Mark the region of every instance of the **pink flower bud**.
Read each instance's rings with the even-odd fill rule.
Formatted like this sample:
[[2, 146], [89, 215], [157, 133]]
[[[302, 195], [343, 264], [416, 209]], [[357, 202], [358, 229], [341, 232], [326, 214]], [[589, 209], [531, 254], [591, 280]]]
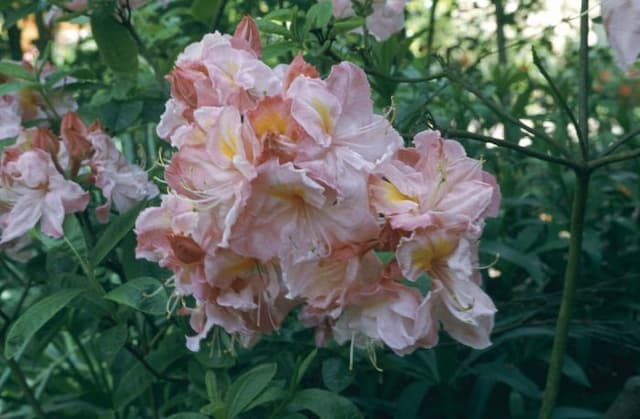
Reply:
[[[243, 18], [238, 25], [233, 35], [232, 44], [234, 47], [253, 50], [257, 57], [261, 57], [262, 51], [260, 36], [258, 28], [255, 22], [249, 15], [243, 17]], [[234, 45], [234, 41], [238, 40], [242, 40], [246, 42], [246, 47], [241, 45]]]
[[185, 102], [189, 107], [196, 108], [198, 104], [197, 99], [197, 94], [195, 86], [195, 82], [201, 78], [203, 73], [193, 69], [179, 67], [177, 67], [166, 77], [171, 84], [171, 92], [172, 96]]
[[316, 68], [312, 65], [306, 62], [302, 56], [302, 55], [299, 51], [298, 53], [290, 65], [284, 81], [284, 85], [285, 91], [297, 77], [301, 75], [311, 78], [319, 78], [319, 74]]
[[51, 154], [54, 159], [56, 157], [60, 149], [59, 140], [55, 135], [49, 128], [37, 128], [34, 136], [32, 139], [32, 148], [39, 148]]
[[61, 134], [71, 158], [80, 161], [90, 156], [92, 152], [92, 148], [91, 143], [86, 139], [89, 131], [77, 113], [73, 112], [68, 112], [63, 118], [61, 125]]

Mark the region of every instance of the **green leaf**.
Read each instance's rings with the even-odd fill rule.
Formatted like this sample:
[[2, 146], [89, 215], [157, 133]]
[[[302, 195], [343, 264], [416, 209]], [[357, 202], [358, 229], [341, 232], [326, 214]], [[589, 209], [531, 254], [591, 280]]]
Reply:
[[[113, 396], [114, 405], [118, 408], [123, 407], [135, 400], [156, 380], [155, 376], [141, 363], [136, 360], [136, 364], [126, 372], [119, 382]], [[158, 345], [158, 348], [145, 357], [145, 361], [159, 373], [163, 373], [172, 363], [184, 355], [185, 351], [183, 335], [174, 334], [167, 335]]]
[[222, 12], [221, 8], [227, 3], [220, 0], [194, 0], [191, 8], [191, 12], [194, 19], [198, 21], [207, 25], [212, 25], [215, 20], [216, 20], [218, 15]]
[[208, 419], [208, 416], [195, 412], [182, 412], [184, 413], [178, 413], [170, 416], [166, 419]]
[[276, 372], [278, 366], [274, 363], [260, 365], [241, 375], [230, 387], [226, 395], [225, 404], [227, 407], [227, 417], [231, 418], [235, 417], [246, 410], [257, 397], [269, 385]]
[[349, 372], [347, 363], [344, 359], [336, 357], [325, 360], [322, 364], [322, 379], [325, 386], [332, 392], [339, 393], [351, 384], [354, 376]]
[[126, 342], [128, 333], [127, 328], [125, 324], [119, 324], [101, 333], [92, 343], [97, 358], [109, 365], [118, 353], [124, 346]]
[[286, 398], [287, 392], [282, 389], [278, 387], [268, 387], [249, 404], [245, 410], [248, 411], [258, 406]]
[[167, 298], [167, 294], [161, 282], [154, 278], [148, 277], [141, 277], [127, 282], [106, 294], [104, 298], [129, 306], [143, 312], [155, 315], [162, 315], [166, 310]]
[[215, 374], [213, 370], [208, 370], [205, 375], [205, 384], [208, 398], [211, 402], [215, 402], [219, 400], [217, 385]]
[[20, 82], [12, 82], [0, 84], [0, 96], [10, 93], [20, 91], [24, 89], [36, 87], [39, 85], [34, 82], [18, 81]]
[[282, 41], [278, 42], [275, 42], [268, 44], [263, 47], [263, 58], [266, 60], [271, 59], [269, 58], [279, 57], [289, 53], [294, 53], [299, 49], [298, 44], [292, 41]]
[[295, 385], [297, 386], [300, 382], [317, 353], [317, 348], [310, 352], [300, 364], [296, 371], [295, 378]]
[[418, 418], [418, 413], [423, 400], [430, 388], [434, 386], [434, 382], [420, 381], [416, 381], [403, 388], [395, 403], [396, 407], [395, 406], [394, 417], [396, 419], [411, 419]]
[[269, 34], [275, 34], [280, 35], [290, 40], [292, 36], [290, 31], [285, 27], [277, 23], [268, 20], [262, 19], [257, 19], [256, 23], [261, 32]]
[[93, 36], [102, 57], [106, 65], [119, 75], [135, 77], [137, 73], [138, 63], [138, 48], [134, 39], [127, 29], [119, 22], [115, 18], [111, 13], [101, 10], [96, 10], [91, 17], [91, 27]]
[[355, 16], [346, 19], [340, 20], [333, 24], [331, 32], [335, 34], [338, 34], [350, 31], [365, 26], [365, 18], [359, 16]]
[[531, 380], [527, 377], [517, 368], [497, 363], [491, 363], [487, 364], [482, 364], [472, 369], [483, 378], [491, 379], [505, 384], [526, 396], [536, 400], [541, 398], [540, 390], [536, 383]]
[[102, 115], [101, 120], [108, 129], [113, 132], [120, 132], [132, 126], [140, 116], [143, 110], [144, 102], [140, 100], [133, 101], [112, 101], [106, 104], [102, 108]]
[[603, 413], [597, 412], [589, 409], [585, 409], [576, 407], [567, 407], [561, 406], [557, 407], [553, 410], [552, 419], [597, 419], [603, 417]]
[[40, 7], [41, 2], [37, 1], [30, 1], [25, 4], [14, 11], [8, 12], [3, 12], [4, 16], [3, 31], [11, 27], [16, 24], [16, 22], [24, 17], [37, 11]]
[[112, 220], [104, 231], [100, 235], [99, 239], [92, 251], [89, 259], [92, 266], [97, 266], [133, 227], [138, 215], [146, 205], [146, 201], [142, 201], [134, 206], [128, 211]]
[[332, 2], [328, 1], [323, 1], [315, 4], [308, 10], [305, 23], [303, 27], [304, 34], [313, 28], [323, 28], [330, 22], [332, 15]]
[[297, 393], [293, 398], [288, 405], [289, 410], [294, 411], [309, 410], [321, 419], [351, 419], [362, 418], [363, 416], [354, 404], [347, 399], [332, 392], [321, 389], [306, 389]]
[[43, 299], [30, 307], [11, 326], [8, 331], [4, 349], [4, 353], [7, 358], [12, 358], [23, 350], [37, 331], [41, 329], [46, 323], [76, 297], [86, 290], [76, 288], [74, 289], [68, 289], [59, 291]]

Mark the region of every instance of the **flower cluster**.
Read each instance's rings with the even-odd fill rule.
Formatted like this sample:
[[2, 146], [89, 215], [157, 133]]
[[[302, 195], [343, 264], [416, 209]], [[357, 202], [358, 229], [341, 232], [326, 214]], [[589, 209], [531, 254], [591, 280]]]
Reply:
[[[48, 104], [45, 99], [35, 88], [23, 88], [18, 91], [0, 95], [0, 140], [15, 137], [19, 134], [22, 126], [28, 122], [46, 126], [49, 118], [55, 113], [62, 115], [67, 112], [77, 110], [77, 104], [71, 95], [66, 94], [60, 88], [71, 81], [69, 77], [65, 77], [52, 86], [56, 90], [47, 97]], [[54, 72], [54, 67], [46, 63], [40, 73], [40, 79], [43, 83], [46, 78]], [[16, 81], [0, 74], [0, 86], [6, 83], [10, 83]], [[33, 72], [33, 66], [24, 60], [20, 65], [29, 72]]]
[[[415, 136], [415, 148], [404, 148], [403, 140], [384, 116], [374, 113], [366, 74], [348, 61], [335, 65], [325, 79], [299, 55], [289, 64], [270, 68], [260, 60], [260, 40], [254, 21], [245, 17], [233, 36], [214, 33], [185, 48], [169, 77], [173, 89], [157, 133], [178, 149], [164, 171], [169, 190], [159, 207], [146, 209], [136, 221], [137, 255], [173, 270], [176, 297], [192, 296], [196, 306], [182, 308], [197, 335], [187, 338], [188, 347], [196, 351], [213, 326], [221, 326], [248, 347], [264, 333], [277, 329], [289, 311], [296, 307], [304, 325], [315, 328], [317, 344], [323, 344], [332, 336], [340, 343], [350, 341], [357, 347], [383, 343], [399, 354], [435, 345], [440, 322], [455, 339], [477, 348], [487, 346], [496, 308], [479, 287], [477, 246], [485, 218], [497, 213], [500, 195], [493, 177], [481, 169], [481, 162], [468, 158], [459, 143], [441, 138], [438, 132], [426, 131]], [[386, 264], [378, 256], [386, 252]], [[424, 281], [430, 289], [419, 290]]]
[[[406, 0], [373, 0], [371, 3], [371, 13], [366, 18], [366, 29], [379, 41], [383, 41], [402, 29], [404, 25], [404, 8]], [[353, 0], [332, 0], [333, 12], [334, 17], [339, 18], [347, 18], [355, 15]], [[364, 8], [366, 1], [357, 0], [354, 2]]]
[[0, 159], [0, 230], [2, 231], [0, 245], [19, 239], [39, 222], [42, 233], [54, 237], [61, 237], [63, 233], [62, 225], [66, 214], [85, 210], [89, 202], [89, 194], [81, 185], [94, 185], [101, 190], [106, 202], [96, 209], [97, 218], [106, 223], [112, 202], [118, 212], [125, 212], [137, 202], [155, 196], [159, 193], [157, 187], [149, 181], [145, 172], [139, 167], [128, 163], [111, 138], [96, 123], [87, 128], [76, 113], [70, 112], [63, 117], [61, 129], [62, 141], [48, 128], [41, 127], [25, 129], [21, 128], [15, 145], [5, 148]]

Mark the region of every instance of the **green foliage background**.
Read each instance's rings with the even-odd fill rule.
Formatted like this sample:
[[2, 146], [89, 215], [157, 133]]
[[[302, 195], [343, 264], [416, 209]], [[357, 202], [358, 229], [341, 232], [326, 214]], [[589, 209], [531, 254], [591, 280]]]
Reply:
[[[325, 75], [338, 60], [347, 59], [360, 64], [369, 74], [378, 110], [394, 105], [395, 126], [407, 140], [423, 128], [436, 128], [462, 140], [470, 155], [484, 159], [486, 169], [497, 175], [504, 196], [499, 218], [488, 221], [480, 252], [485, 286], [499, 309], [491, 348], [480, 351], [469, 350], [442, 334], [440, 346], [401, 358], [381, 349], [374, 354], [356, 351], [351, 369], [349, 347], [314, 348], [312, 332], [302, 328], [292, 316], [279, 333], [265, 338], [252, 350], [243, 350], [219, 330], [197, 355], [184, 348], [184, 336], [192, 333], [184, 317], [164, 314], [174, 304], [163, 284], [170, 274], [154, 265], [134, 258], [135, 237], [131, 230], [141, 205], [104, 227], [89, 217], [66, 217], [64, 240], [51, 240], [34, 232], [36, 257], [24, 265], [0, 253], [0, 339], [4, 350], [0, 360], [0, 417], [5, 418], [31, 417], [108, 418], [298, 418], [313, 415], [322, 418], [535, 418], [540, 405], [562, 291], [574, 184], [571, 170], [513, 151], [526, 135], [521, 120], [540, 133], [523, 149], [568, 159], [579, 151], [576, 133], [557, 96], [577, 111], [579, 85], [578, 16], [566, 16], [565, 23], [575, 29], [562, 54], [555, 53], [552, 26], [533, 36], [525, 35], [528, 15], [545, 9], [542, 1], [522, 0], [506, 10], [500, 0], [479, 4], [445, 0], [410, 3], [407, 9], [407, 30], [380, 44], [370, 37], [348, 31], [362, 24], [360, 17], [337, 21], [329, 16], [326, 5], [308, 1], [170, 0], [166, 6], [156, 1], [132, 12], [126, 26], [112, 16], [114, 4], [95, 0], [87, 13], [62, 13], [55, 19], [92, 27], [94, 34], [69, 47], [46, 47], [55, 34], [56, 24], [48, 25], [42, 19], [58, 1], [0, 0], [3, 20], [0, 45], [0, 58], [19, 58], [17, 19], [34, 15], [40, 33], [35, 42], [61, 70], [51, 78], [73, 75], [79, 82], [71, 86], [85, 120], [98, 119], [119, 140], [126, 156], [162, 178], [160, 159], [171, 157], [170, 147], [155, 136], [155, 128], [169, 94], [164, 78], [180, 50], [213, 30], [230, 33], [245, 13], [257, 18], [262, 34], [265, 60], [271, 65], [290, 61], [298, 50]], [[640, 168], [637, 159], [606, 166], [592, 175], [576, 297], [554, 419], [599, 418], [640, 365], [639, 289], [640, 263]], [[636, 72], [623, 73], [615, 67], [603, 36], [589, 49], [589, 126], [593, 155], [604, 151], [624, 133], [637, 131], [639, 124], [640, 80]], [[487, 148], [485, 139], [466, 132], [502, 138], [513, 147]], [[636, 150], [639, 141], [630, 138], [618, 150]], [[480, 29], [487, 20], [495, 22], [496, 32]], [[602, 36], [602, 25], [596, 17], [591, 27]], [[546, 70], [555, 84], [555, 92], [541, 72]]]

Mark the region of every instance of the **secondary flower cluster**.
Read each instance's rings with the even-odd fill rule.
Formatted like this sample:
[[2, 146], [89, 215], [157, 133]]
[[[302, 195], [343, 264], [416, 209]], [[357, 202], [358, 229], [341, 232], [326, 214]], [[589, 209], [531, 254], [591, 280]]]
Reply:
[[[404, 25], [404, 7], [407, 0], [373, 0], [371, 3], [371, 14], [366, 17], [366, 29], [379, 41], [383, 41], [402, 29]], [[354, 0], [332, 0], [333, 12], [334, 17], [339, 18], [347, 18], [355, 15], [354, 6]], [[364, 6], [365, 1], [359, 0], [355, 0], [355, 2]]]
[[[54, 111], [59, 115], [77, 110], [77, 104], [71, 95], [66, 94], [59, 88], [72, 81], [68, 76], [51, 86], [56, 90], [48, 96], [49, 105], [35, 88], [23, 88], [18, 91], [0, 95], [0, 140], [17, 136], [25, 123], [37, 124], [46, 126]], [[46, 63], [40, 74], [41, 83], [45, 81], [46, 77], [52, 74], [54, 69], [51, 65]], [[0, 74], [0, 86], [17, 81]], [[33, 72], [33, 66], [26, 61], [19, 63], [8, 62], [14, 64], [20, 64], [26, 71]]]
[[[479, 286], [477, 246], [485, 217], [497, 214], [500, 193], [492, 176], [482, 171], [480, 162], [467, 157], [459, 143], [443, 139], [437, 131], [424, 131], [415, 137], [415, 148], [404, 148], [403, 141], [384, 116], [374, 114], [367, 77], [363, 71], [347, 61], [334, 66], [326, 79], [320, 78], [317, 70], [299, 55], [289, 64], [270, 68], [260, 60], [260, 40], [254, 21], [245, 17], [233, 36], [214, 33], [185, 48], [169, 77], [173, 89], [157, 132], [178, 149], [164, 171], [169, 190], [159, 207], [146, 209], [136, 221], [137, 255], [173, 270], [176, 296], [193, 296], [196, 307], [182, 307], [197, 335], [187, 338], [187, 346], [195, 351], [214, 325], [238, 337], [245, 346], [254, 343], [260, 335], [277, 329], [289, 311], [297, 307], [303, 324], [315, 328], [318, 345], [333, 336], [339, 344], [350, 340], [357, 347], [383, 343], [400, 355], [437, 344], [439, 323], [456, 339], [477, 349], [488, 345], [496, 307]], [[381, 251], [391, 260], [381, 262]], [[425, 282], [430, 289], [418, 290]]]
[[87, 128], [76, 113], [70, 112], [63, 117], [61, 129], [62, 141], [48, 127], [21, 129], [15, 145], [5, 148], [0, 159], [0, 228], [1, 234], [0, 245], [14, 240], [18, 241], [39, 222], [42, 233], [54, 237], [61, 237], [63, 233], [62, 225], [66, 214], [85, 210], [89, 202], [89, 193], [72, 178], [87, 186], [92, 184], [102, 191], [105, 202], [96, 209], [97, 218], [103, 222], [107, 222], [112, 202], [118, 212], [124, 212], [137, 202], [157, 195], [159, 191], [153, 183], [149, 182], [146, 173], [139, 167], [128, 163], [115, 145], [112, 138], [105, 133], [97, 123]]

